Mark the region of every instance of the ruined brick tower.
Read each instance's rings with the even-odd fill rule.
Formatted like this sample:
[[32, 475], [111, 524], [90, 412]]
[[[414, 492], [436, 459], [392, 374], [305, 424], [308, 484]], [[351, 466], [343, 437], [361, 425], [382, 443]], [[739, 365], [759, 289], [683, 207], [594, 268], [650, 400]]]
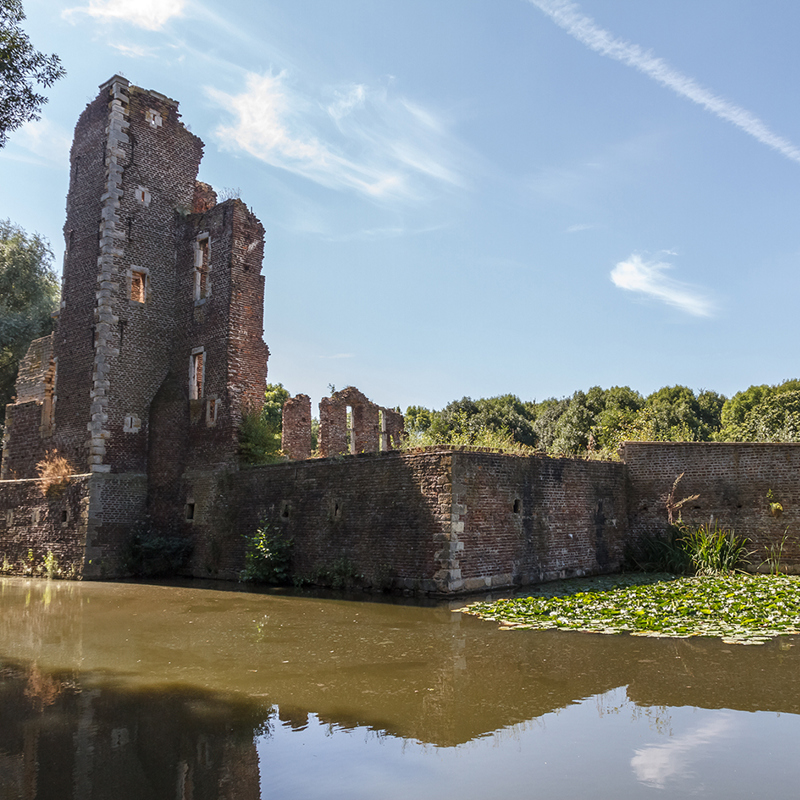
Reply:
[[264, 279], [261, 275], [264, 228], [239, 199], [218, 203], [212, 188], [196, 180], [204, 144], [181, 123], [177, 103], [158, 93], [131, 86], [126, 79], [114, 75], [84, 111], [77, 124], [71, 154], [71, 173], [64, 230], [66, 243], [61, 305], [56, 333], [35, 344], [21, 368], [16, 404], [9, 406], [1, 477], [34, 478], [36, 463], [54, 448], [68, 459], [76, 473], [93, 473], [96, 479], [88, 513], [87, 547], [111, 519], [113, 508], [125, 504], [127, 521], [145, 509], [162, 520], [187, 506], [187, 491], [181, 479], [193, 470], [235, 461], [239, 423], [245, 409], [262, 404], [268, 353], [262, 338]]

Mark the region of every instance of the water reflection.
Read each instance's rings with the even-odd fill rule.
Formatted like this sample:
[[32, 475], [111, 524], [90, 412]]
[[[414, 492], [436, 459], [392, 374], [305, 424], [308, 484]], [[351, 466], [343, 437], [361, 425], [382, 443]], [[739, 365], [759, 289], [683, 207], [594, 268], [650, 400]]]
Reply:
[[256, 594], [181, 586], [44, 582], [0, 579], [0, 798], [208, 798], [409, 796], [459, 795], [470, 798], [538, 787], [548, 799], [591, 790], [599, 777], [624, 798], [656, 789], [716, 796], [729, 782], [724, 775], [709, 779], [722, 764], [736, 777], [728, 790], [741, 797], [744, 764], [754, 780], [776, 780], [776, 771], [796, 781], [800, 775], [790, 754], [777, 763], [773, 756], [800, 732], [800, 657], [795, 639], [783, 639], [761, 647], [734, 647], [710, 640], [679, 641], [548, 632], [498, 631], [495, 625], [438, 608], [283, 594]]

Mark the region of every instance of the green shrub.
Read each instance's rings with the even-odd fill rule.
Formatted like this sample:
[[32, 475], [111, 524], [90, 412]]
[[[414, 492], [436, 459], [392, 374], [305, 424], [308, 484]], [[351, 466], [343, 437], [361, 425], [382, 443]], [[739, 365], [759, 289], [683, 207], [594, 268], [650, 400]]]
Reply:
[[734, 530], [721, 527], [715, 522], [712, 526], [710, 522], [695, 528], [684, 527], [681, 539], [682, 545], [688, 554], [695, 572], [700, 575], [717, 575], [729, 573], [745, 566], [751, 553], [746, 549], [747, 539], [736, 536]]
[[258, 528], [251, 536], [246, 536], [245, 567], [240, 574], [240, 581], [278, 585], [285, 585], [291, 582], [291, 560], [292, 540], [286, 536], [280, 527], [263, 520]]

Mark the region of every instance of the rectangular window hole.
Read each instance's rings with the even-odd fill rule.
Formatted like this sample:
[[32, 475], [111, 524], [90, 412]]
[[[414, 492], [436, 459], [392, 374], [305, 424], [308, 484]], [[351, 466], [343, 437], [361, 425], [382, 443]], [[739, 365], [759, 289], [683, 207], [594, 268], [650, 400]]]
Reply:
[[517, 498], [516, 498], [513, 503], [513, 513], [516, 514], [520, 514], [521, 512], [521, 501]]
[[130, 299], [135, 302], [145, 303], [147, 284], [147, 275], [145, 272], [133, 270], [131, 274], [131, 288]]
[[67, 523], [69, 520], [69, 510], [65, 508], [65, 509], [62, 510], [62, 523]]
[[188, 522], [193, 522], [195, 518], [195, 502], [187, 502], [185, 509], [185, 520]]

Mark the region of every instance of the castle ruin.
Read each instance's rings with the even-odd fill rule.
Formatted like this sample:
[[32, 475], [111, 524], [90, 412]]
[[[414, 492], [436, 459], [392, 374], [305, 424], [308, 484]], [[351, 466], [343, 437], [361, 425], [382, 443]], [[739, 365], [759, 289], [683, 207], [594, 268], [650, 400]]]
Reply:
[[[193, 547], [187, 574], [235, 579], [244, 565], [244, 538], [265, 522], [293, 543], [292, 571], [299, 580], [324, 583], [340, 572], [354, 585], [448, 594], [619, 570], [630, 542], [664, 524], [662, 495], [683, 471], [685, 492], [701, 498], [684, 516], [723, 519], [765, 547], [781, 538], [787, 524], [800, 515], [800, 445], [627, 443], [619, 463], [507, 455], [446, 447], [414, 452], [395, 450], [404, 430], [401, 413], [375, 404], [351, 386], [320, 401], [319, 458], [311, 458], [311, 405], [307, 394], [291, 398], [284, 407], [282, 446], [288, 462], [244, 469], [237, 458], [242, 415], [263, 405], [269, 351], [263, 340], [263, 225], [239, 198], [218, 202], [212, 188], [196, 180], [204, 144], [181, 123], [177, 102], [114, 75], [79, 117], [71, 154], [62, 296], [55, 333], [33, 342], [19, 369], [16, 401], [8, 406], [0, 472], [0, 561], [5, 572], [28, 572], [50, 552], [82, 578], [125, 575], [120, 556], [134, 531], [144, 526], [182, 538]], [[52, 491], [43, 492], [36, 466], [56, 456], [67, 460], [72, 472]], [[781, 497], [784, 519], [771, 519], [765, 499], [768, 490]], [[800, 552], [790, 552], [786, 560], [800, 563]]]

